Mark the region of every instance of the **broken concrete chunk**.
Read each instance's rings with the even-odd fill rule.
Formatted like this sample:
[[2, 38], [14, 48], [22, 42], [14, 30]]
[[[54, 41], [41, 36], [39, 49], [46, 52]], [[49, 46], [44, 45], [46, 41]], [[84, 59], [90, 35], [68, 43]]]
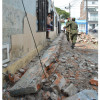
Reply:
[[43, 97], [43, 91], [41, 89], [38, 93], [34, 94], [35, 96], [35, 100], [44, 100]]
[[84, 90], [72, 96], [65, 99], [63, 100], [98, 100], [98, 95], [96, 91], [92, 90]]
[[62, 59], [66, 60], [68, 58], [66, 57], [62, 57]]
[[71, 64], [66, 64], [66, 67], [69, 68], [73, 68], [76, 67]]
[[50, 93], [48, 90], [47, 92], [43, 92], [43, 100], [48, 100], [49, 99], [51, 94]]
[[42, 64], [46, 67], [48, 67], [52, 62], [56, 61], [56, 57], [59, 55], [59, 51], [61, 43], [58, 42], [63, 40], [62, 39], [63, 35], [59, 35], [61, 36], [57, 38], [50, 46], [47, 51], [43, 54], [42, 59]]
[[61, 74], [57, 73], [57, 77], [55, 81], [54, 80], [54, 85], [57, 85], [58, 86], [60, 90], [66, 85], [66, 80], [65, 79]]
[[64, 63], [67, 61], [64, 59], [60, 59], [61, 62]]
[[52, 91], [51, 95], [51, 99], [53, 100], [57, 100], [58, 98], [58, 96], [54, 93]]
[[[9, 91], [11, 95], [12, 96], [16, 96], [28, 94], [32, 93], [36, 93], [39, 89], [40, 91], [41, 85], [40, 87], [41, 82], [41, 78], [42, 72], [41, 71], [42, 69], [37, 66], [35, 66], [35, 67], [28, 70], [16, 84], [10, 89], [9, 90]], [[37, 71], [37, 75], [36, 73]]]
[[53, 91], [57, 96], [59, 93], [61, 91], [55, 88], [53, 88]]
[[25, 100], [36, 100], [34, 96], [35, 95], [26, 95], [25, 98]]
[[78, 90], [73, 84], [69, 84], [71, 85], [69, 86], [65, 89], [63, 89], [63, 91], [66, 95], [71, 96], [77, 93], [78, 91]]
[[24, 73], [26, 71], [24, 69], [20, 69], [18, 70], [20, 73]]

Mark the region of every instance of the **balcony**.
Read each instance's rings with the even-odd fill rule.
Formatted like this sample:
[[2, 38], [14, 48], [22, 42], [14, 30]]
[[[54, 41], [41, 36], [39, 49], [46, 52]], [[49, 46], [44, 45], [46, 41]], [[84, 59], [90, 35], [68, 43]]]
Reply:
[[88, 21], [98, 21], [98, 18], [94, 18], [96, 17], [93, 18], [89, 18]]

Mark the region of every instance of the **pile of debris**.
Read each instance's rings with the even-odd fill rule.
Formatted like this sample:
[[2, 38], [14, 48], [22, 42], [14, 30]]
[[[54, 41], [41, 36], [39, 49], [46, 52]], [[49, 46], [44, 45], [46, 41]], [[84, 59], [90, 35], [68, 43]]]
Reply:
[[78, 37], [78, 42], [83, 42], [96, 44], [97, 42], [98, 44], [98, 40], [93, 36], [89, 34], [87, 35], [84, 33], [80, 33]]
[[[70, 46], [67, 49], [67, 42], [65, 37], [64, 34], [62, 34], [54, 41], [53, 42], [48, 49], [44, 54], [41, 59], [42, 59], [43, 69], [42, 68], [38, 60], [36, 63], [36, 66], [34, 66], [26, 71], [26, 72], [22, 77], [12, 88], [8, 89], [8, 92], [3, 92], [8, 96], [3, 98], [8, 98], [11, 100], [20, 100], [18, 99], [27, 100], [98, 100], [97, 90], [98, 86], [98, 79], [96, 78], [97, 74], [97, 70], [98, 68], [96, 63], [90, 61], [82, 56], [81, 55], [80, 53], [71, 49]], [[43, 71], [44, 68], [44, 73]]]
[[55, 59], [59, 56], [59, 52], [61, 43], [63, 36], [63, 34], [61, 34], [50, 46], [47, 51], [46, 51], [41, 59], [42, 63], [42, 67], [39, 60], [38, 59], [37, 64], [38, 65], [34, 66], [28, 70], [16, 84], [10, 89], [9, 90], [10, 94], [13, 96], [25, 95], [26, 94], [35, 93], [41, 89], [43, 85], [42, 84], [41, 82], [45, 79], [48, 79], [52, 72], [54, 72], [55, 68], [56, 66], [57, 68], [57, 64], [54, 62], [57, 62], [57, 59]]

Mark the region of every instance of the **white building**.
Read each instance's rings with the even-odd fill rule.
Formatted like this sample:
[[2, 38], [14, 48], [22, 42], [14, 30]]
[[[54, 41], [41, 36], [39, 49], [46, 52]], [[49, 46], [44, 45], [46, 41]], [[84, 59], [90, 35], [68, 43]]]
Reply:
[[[98, 0], [88, 0], [88, 27], [89, 31], [95, 29], [97, 29], [98, 25]], [[84, 5], [85, 7], [83, 8], [86, 8], [86, 0], [84, 0]]]

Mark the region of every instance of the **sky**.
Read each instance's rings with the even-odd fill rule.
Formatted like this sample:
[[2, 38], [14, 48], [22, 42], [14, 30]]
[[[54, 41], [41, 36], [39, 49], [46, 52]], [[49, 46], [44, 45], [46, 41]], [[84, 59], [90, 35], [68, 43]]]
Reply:
[[71, 11], [71, 17], [79, 18], [80, 16], [80, 3], [83, 1], [81, 0], [53, 0], [54, 2], [55, 7], [58, 7], [68, 12], [69, 12], [69, 10], [64, 8], [67, 7], [68, 7], [70, 2], [71, 6], [72, 4]]

